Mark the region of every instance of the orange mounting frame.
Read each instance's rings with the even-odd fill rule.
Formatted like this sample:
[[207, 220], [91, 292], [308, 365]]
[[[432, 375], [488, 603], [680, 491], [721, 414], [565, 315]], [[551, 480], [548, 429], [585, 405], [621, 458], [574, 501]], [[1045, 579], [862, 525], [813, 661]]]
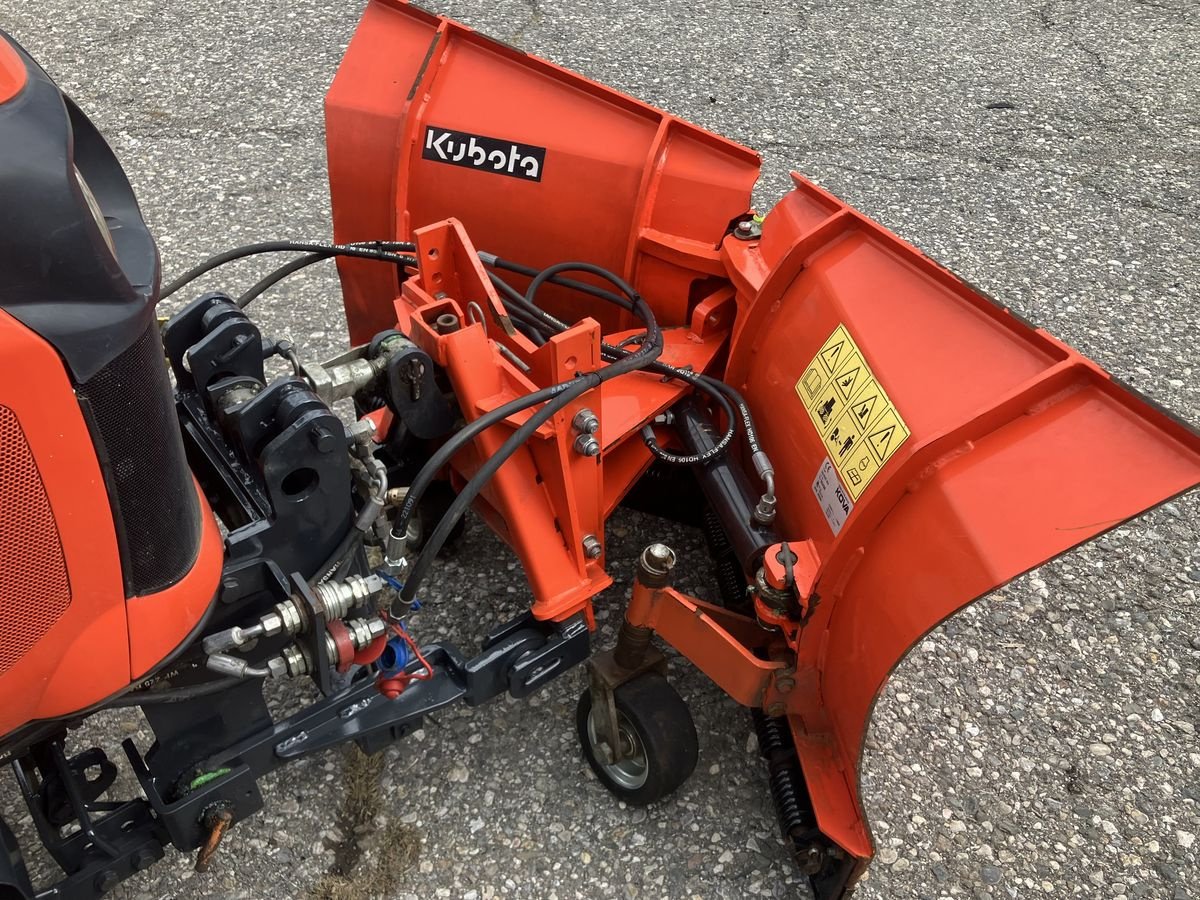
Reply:
[[[745, 395], [777, 472], [780, 539], [805, 544], [813, 565], [804, 623], [776, 632], [671, 589], [634, 589], [628, 619], [652, 627], [739, 701], [788, 714], [819, 826], [848, 853], [864, 861], [873, 850], [858, 794], [859, 764], [873, 704], [892, 669], [921, 637], [951, 614], [1014, 577], [1200, 482], [1200, 436], [1059, 341], [983, 295], [894, 235], [797, 174], [793, 189], [744, 240], [730, 237], [731, 223], [747, 211], [758, 155], [610, 89], [396, 0], [371, 0], [327, 99], [330, 178], [337, 240], [416, 239], [421, 265], [402, 286], [385, 266], [339, 260], [351, 333], [361, 341], [395, 322], [446, 369], [467, 420], [516, 396], [598, 366], [600, 334], [614, 341], [636, 324], [627, 316], [562, 292], [546, 294], [553, 312], [577, 325], [540, 348], [503, 328], [503, 312], [471, 244], [538, 267], [576, 258], [603, 265], [635, 284], [667, 329], [666, 361], [719, 375]], [[558, 619], [583, 609], [610, 578], [582, 549], [651, 460], [636, 431], [681, 396], [681, 387], [643, 373], [608, 382], [548, 423], [501, 470], [475, 506], [523, 560], [540, 617]], [[447, 130], [544, 152], [537, 182], [427, 158], [425, 144]], [[450, 478], [461, 484], [523, 419], [516, 415], [455, 457]], [[599, 413], [603, 451], [598, 460], [572, 454], [571, 418], [584, 405]], [[439, 335], [431, 322], [450, 310], [466, 327]], [[481, 323], [466, 315], [471, 302], [484, 311]]]
[[[611, 584], [602, 555], [590, 559], [584, 547], [589, 535], [604, 545], [604, 522], [653, 459], [637, 432], [681, 397], [687, 386], [649, 373], [633, 373], [590, 390], [536, 431], [532, 440], [500, 468], [474, 507], [522, 559], [533, 594], [532, 612], [541, 619], [561, 620], [584, 610], [591, 620], [590, 598]], [[519, 332], [506, 329], [507, 316], [461, 223], [451, 219], [415, 231], [419, 268], [406, 280], [393, 306], [396, 323], [447, 372], [463, 416], [470, 421], [518, 397], [600, 368], [600, 324], [588, 317], [539, 347]], [[662, 362], [707, 371], [727, 339], [733, 308], [732, 290], [718, 290], [696, 306], [692, 327], [667, 330]], [[450, 478], [460, 488], [531, 414], [523, 411], [485, 432], [452, 459]], [[598, 414], [600, 455], [584, 456], [574, 449], [573, 418], [585, 407]], [[448, 334], [439, 333], [435, 320], [450, 311], [464, 326]]]

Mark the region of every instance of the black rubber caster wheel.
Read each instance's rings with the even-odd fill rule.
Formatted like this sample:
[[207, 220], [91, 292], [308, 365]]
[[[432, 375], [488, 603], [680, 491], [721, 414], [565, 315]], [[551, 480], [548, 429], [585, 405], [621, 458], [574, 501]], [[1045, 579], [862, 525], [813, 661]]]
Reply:
[[615, 699], [620, 737], [625, 757], [615, 764], [607, 764], [599, 757], [597, 729], [592, 710], [591, 690], [584, 690], [577, 707], [576, 721], [579, 738], [587, 761], [601, 782], [616, 796], [630, 805], [643, 806], [663, 798], [678, 788], [694, 771], [698, 758], [698, 741], [695, 726], [686, 704], [663, 676], [648, 672], [615, 689]]

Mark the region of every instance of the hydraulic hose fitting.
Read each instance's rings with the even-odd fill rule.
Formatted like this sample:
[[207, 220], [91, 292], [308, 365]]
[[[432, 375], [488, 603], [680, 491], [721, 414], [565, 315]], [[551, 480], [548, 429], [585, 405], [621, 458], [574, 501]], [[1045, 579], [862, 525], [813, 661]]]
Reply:
[[[377, 617], [351, 620], [343, 620], [333, 623], [324, 636], [324, 647], [326, 655], [331, 664], [340, 671], [347, 669], [354, 661], [356, 654], [367, 647], [386, 633], [387, 627], [383, 619]], [[333, 625], [339, 626], [335, 633]]]
[[373, 574], [368, 576], [355, 576], [339, 582], [327, 582], [316, 585], [313, 589], [317, 599], [321, 604], [326, 620], [341, 619], [352, 609], [365, 607], [384, 589], [384, 581], [378, 576]]
[[764, 493], [760, 498], [755, 508], [753, 516], [756, 523], [763, 526], [768, 526], [772, 524], [776, 518], [777, 506], [777, 501], [775, 495]]
[[407, 570], [408, 566], [407, 551], [408, 545], [419, 538], [419, 526], [415, 519], [409, 521], [403, 533], [399, 533], [394, 526], [390, 529], [385, 547], [383, 567], [388, 574], [397, 578], [401, 577]]
[[211, 653], [206, 660], [206, 668], [215, 673], [240, 679], [278, 677], [285, 674], [284, 666], [280, 664], [278, 657], [268, 660], [264, 666], [254, 666], [244, 659], [223, 653]]
[[297, 677], [308, 674], [312, 669], [312, 662], [308, 650], [297, 643], [284, 648], [281, 653], [276, 659], [282, 661], [286, 674], [292, 677]]
[[752, 455], [752, 463], [756, 472], [763, 483], [765, 489], [759, 500], [754, 512], [754, 519], [758, 524], [767, 526], [773, 523], [776, 516], [777, 504], [774, 467], [765, 451], [759, 450]]
[[375, 422], [368, 418], [357, 420], [345, 428], [346, 437], [359, 451], [368, 450], [377, 430]]

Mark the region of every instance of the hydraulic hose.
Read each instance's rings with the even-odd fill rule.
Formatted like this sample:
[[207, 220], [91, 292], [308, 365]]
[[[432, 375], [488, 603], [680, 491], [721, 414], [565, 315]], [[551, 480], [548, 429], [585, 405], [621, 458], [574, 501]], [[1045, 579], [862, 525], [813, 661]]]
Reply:
[[300, 257], [276, 269], [257, 282], [235, 300], [236, 305], [240, 308], [245, 308], [259, 296], [275, 285], [295, 272], [321, 261], [331, 258], [332, 254], [325, 252], [313, 252]]
[[[587, 283], [565, 278], [556, 274], [546, 279], [551, 283], [597, 297], [622, 307], [628, 311], [633, 311], [633, 305], [630, 300], [612, 292]], [[493, 254], [480, 252], [479, 257], [487, 265], [533, 278], [537, 276], [541, 270], [500, 258]]]
[[403, 265], [417, 265], [413, 257], [399, 255], [392, 251], [415, 252], [415, 245], [405, 242], [364, 242], [345, 244], [334, 244], [323, 242], [270, 241], [237, 247], [216, 255], [190, 269], [164, 287], [160, 294], [160, 299], [167, 298], [191, 282], [215, 268], [233, 261], [255, 255], [273, 252], [288, 252], [323, 253], [332, 256], [346, 256], [381, 260]]
[[[604, 382], [652, 364], [661, 354], [663, 346], [662, 334], [650, 308], [631, 286], [614, 274], [588, 263], [563, 263], [551, 267], [535, 278], [525, 296], [529, 298], [546, 279], [562, 271], [586, 271], [608, 280], [629, 297], [632, 309], [646, 324], [646, 338], [638, 351], [626, 355], [598, 371], [585, 374], [555, 387], [559, 389], [545, 406], [529, 417], [480, 468], [456, 498], [426, 541], [398, 597], [394, 613], [400, 613], [412, 604], [418, 589], [438, 553], [460, 518], [496, 472], [532, 435], [540, 426], [582, 394]], [[423, 492], [441, 467], [466, 441], [457, 441], [467, 429], [463, 429], [424, 465], [410, 488], [393, 529], [395, 533], [404, 534], [419, 497], [417, 481], [422, 481], [419, 490]], [[520, 408], [527, 408], [529, 398], [536, 395], [529, 395], [512, 403], [525, 402]], [[442, 454], [452, 442], [460, 445], [446, 454]], [[485, 416], [471, 424], [476, 426]], [[476, 429], [481, 432], [487, 425]]]
[[[533, 277], [524, 297], [492, 272], [492, 281], [511, 302], [510, 313], [535, 317], [536, 322], [555, 331], [563, 331], [569, 326], [538, 307], [534, 301], [537, 292], [547, 281], [580, 290], [629, 310], [633, 309], [632, 301], [584, 283], [560, 277], [562, 271], [584, 271], [595, 275], [603, 271], [596, 267], [574, 263], [563, 263], [540, 271], [481, 253], [481, 257], [486, 263]], [[679, 455], [661, 448], [650, 425], [642, 429], [643, 442], [655, 457], [670, 464], [693, 465], [702, 463], [726, 453], [736, 435], [735, 410], [722, 390], [726, 386], [718, 380], [660, 363], [653, 363], [648, 369], [686, 382], [711, 396], [726, 414], [728, 424], [726, 432], [713, 448], [703, 454]], [[736, 401], [754, 453], [757, 448], [756, 434], [747, 406]], [[628, 353], [623, 346], [602, 345], [602, 351], [611, 358], [619, 358]], [[625, 341], [644, 341], [644, 335], [635, 335]]]

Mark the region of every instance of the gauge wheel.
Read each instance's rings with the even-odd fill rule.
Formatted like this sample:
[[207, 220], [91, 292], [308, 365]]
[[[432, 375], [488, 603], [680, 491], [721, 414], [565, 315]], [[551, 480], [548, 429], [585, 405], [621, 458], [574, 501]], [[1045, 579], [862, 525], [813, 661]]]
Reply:
[[587, 761], [601, 782], [616, 796], [630, 805], [643, 806], [663, 798], [678, 788], [694, 771], [698, 757], [698, 740], [694, 722], [684, 701], [663, 676], [648, 672], [616, 688], [615, 701], [623, 758], [614, 764], [604, 762], [598, 749], [598, 732], [590, 690], [585, 690], [578, 701], [576, 721], [579, 738]]

